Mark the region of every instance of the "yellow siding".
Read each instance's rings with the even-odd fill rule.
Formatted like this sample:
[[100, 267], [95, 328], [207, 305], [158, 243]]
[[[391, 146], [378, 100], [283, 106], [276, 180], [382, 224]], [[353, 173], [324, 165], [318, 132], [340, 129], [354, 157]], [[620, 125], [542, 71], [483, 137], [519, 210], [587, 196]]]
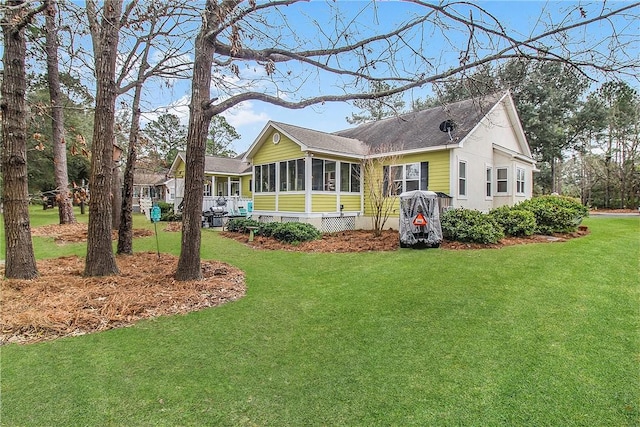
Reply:
[[185, 163], [181, 160], [180, 160], [177, 167], [175, 171], [175, 176], [178, 177], [184, 177], [185, 175], [185, 169], [186, 171]]
[[305, 212], [305, 198], [304, 194], [286, 195], [280, 194], [278, 201], [278, 211], [283, 212]]
[[326, 195], [314, 194], [312, 197], [312, 212], [336, 212], [336, 197], [338, 196], [332, 195]]
[[254, 210], [275, 211], [275, 195], [268, 195], [262, 196], [258, 195], [254, 195]]
[[361, 197], [358, 195], [351, 195], [347, 196], [340, 196], [340, 202], [344, 207], [344, 211], [360, 211], [361, 207], [361, 201], [360, 203]]
[[295, 159], [303, 157], [300, 146], [281, 133], [281, 138], [278, 144], [273, 144], [272, 137], [274, 130], [265, 136], [265, 141], [261, 146], [251, 161], [255, 165], [267, 164], [286, 160]]
[[251, 175], [245, 175], [247, 176], [242, 176], [240, 177], [241, 183], [241, 193], [243, 197], [251, 197], [252, 195], [250, 184], [252, 177]]
[[[428, 161], [429, 163], [429, 174], [428, 187], [429, 191], [449, 193], [450, 163], [450, 150], [436, 151], [438, 152], [412, 154], [395, 159], [391, 162], [385, 162], [385, 166], [392, 164], [396, 165]], [[372, 213], [370, 197], [367, 193], [367, 185], [364, 186], [365, 211], [365, 215], [371, 215]], [[399, 198], [396, 198], [394, 205], [392, 209], [391, 217], [399, 217]], [[373, 178], [381, 182], [382, 169], [376, 171], [377, 177]]]

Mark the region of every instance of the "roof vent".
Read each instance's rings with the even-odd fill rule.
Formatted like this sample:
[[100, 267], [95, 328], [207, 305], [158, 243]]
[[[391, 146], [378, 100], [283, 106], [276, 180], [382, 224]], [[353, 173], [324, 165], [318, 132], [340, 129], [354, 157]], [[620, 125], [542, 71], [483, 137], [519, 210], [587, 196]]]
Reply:
[[455, 124], [452, 119], [448, 119], [440, 123], [439, 127], [440, 131], [448, 133], [450, 141], [454, 141], [451, 135], [451, 131], [455, 129]]

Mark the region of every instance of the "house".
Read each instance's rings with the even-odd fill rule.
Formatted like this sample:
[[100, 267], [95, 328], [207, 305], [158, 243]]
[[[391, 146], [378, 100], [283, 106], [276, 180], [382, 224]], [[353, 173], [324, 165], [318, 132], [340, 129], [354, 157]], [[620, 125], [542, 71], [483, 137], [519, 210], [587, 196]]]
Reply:
[[[385, 196], [396, 203], [387, 227], [398, 228], [399, 206], [396, 196], [405, 191], [426, 190], [437, 192], [446, 205], [484, 211], [503, 205], [511, 205], [531, 197], [535, 164], [509, 91], [479, 99], [473, 99], [389, 118], [333, 133], [327, 133], [278, 122], [268, 122], [243, 157], [234, 159], [227, 164], [218, 158], [207, 158], [205, 177], [224, 196], [240, 188], [239, 196], [250, 197], [253, 208], [252, 217], [264, 222], [309, 222], [324, 232], [372, 228], [371, 188], [385, 187]], [[375, 165], [376, 170], [368, 171], [369, 165]]]
[[134, 172], [133, 195], [133, 205], [132, 207], [134, 212], [148, 212], [153, 203], [160, 201], [165, 202], [172, 203], [173, 194], [171, 190], [173, 183], [173, 179], [168, 179], [166, 174], [162, 173], [155, 173], [136, 171]]
[[[224, 203], [228, 210], [232, 215], [250, 210], [252, 198], [251, 186], [252, 174], [251, 167], [240, 157], [233, 158], [213, 156], [205, 156], [203, 210], [208, 210], [215, 206]], [[184, 197], [184, 175], [186, 163], [186, 152], [179, 152], [169, 171], [169, 176], [174, 177], [172, 191], [175, 196], [173, 200], [175, 210], [179, 210]]]

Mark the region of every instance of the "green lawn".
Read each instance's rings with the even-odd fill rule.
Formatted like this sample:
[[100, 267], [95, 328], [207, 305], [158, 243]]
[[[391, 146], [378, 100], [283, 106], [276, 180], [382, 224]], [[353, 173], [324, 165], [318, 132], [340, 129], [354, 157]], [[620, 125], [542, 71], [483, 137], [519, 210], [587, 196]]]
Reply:
[[[623, 218], [591, 218], [585, 221], [592, 231], [589, 236], [563, 243], [525, 245], [494, 250], [458, 251], [404, 249], [390, 253], [324, 254], [253, 250], [204, 229], [202, 257], [223, 260], [246, 271], [248, 294], [237, 302], [195, 313], [141, 322], [133, 327], [32, 345], [1, 347], [1, 426], [335, 426], [640, 426], [640, 218]], [[179, 253], [179, 233], [160, 232], [160, 251]], [[50, 256], [56, 247], [49, 239], [35, 238], [37, 257]], [[135, 240], [135, 250], [156, 250], [155, 237]], [[79, 251], [82, 245], [75, 245], [61, 254]], [[150, 226], [141, 216], [136, 224]]]

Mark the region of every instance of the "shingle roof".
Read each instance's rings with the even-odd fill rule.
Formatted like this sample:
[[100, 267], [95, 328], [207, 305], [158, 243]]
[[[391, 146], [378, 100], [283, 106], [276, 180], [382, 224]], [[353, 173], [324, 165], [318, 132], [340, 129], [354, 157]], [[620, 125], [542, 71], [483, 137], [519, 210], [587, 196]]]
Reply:
[[297, 142], [311, 150], [325, 151], [343, 154], [362, 155], [366, 154], [368, 150], [367, 146], [357, 139], [313, 130], [279, 122], [272, 122], [272, 124]]
[[[501, 93], [481, 98], [471, 99], [429, 109], [405, 114], [361, 125], [357, 127], [336, 132], [333, 135], [359, 140], [364, 142], [374, 150], [393, 151], [415, 150], [424, 148], [456, 144], [462, 140], [479, 122], [502, 97], [505, 93]], [[440, 124], [446, 120], [452, 120], [455, 125], [450, 134], [440, 130]]]
[[241, 174], [250, 171], [250, 166], [246, 163], [242, 162], [241, 158], [233, 158], [213, 156], [206, 155], [205, 160], [205, 172], [209, 173], [226, 174]]

